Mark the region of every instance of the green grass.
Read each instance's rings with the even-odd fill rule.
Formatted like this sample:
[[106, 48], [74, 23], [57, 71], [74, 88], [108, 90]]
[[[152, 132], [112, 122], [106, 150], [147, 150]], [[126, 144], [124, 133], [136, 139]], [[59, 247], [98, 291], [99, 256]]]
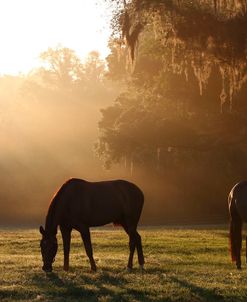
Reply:
[[92, 239], [95, 257], [98, 267], [98, 273], [90, 273], [89, 264], [78, 233], [73, 231], [72, 238], [70, 270], [67, 274], [62, 268], [63, 260], [62, 245], [60, 233], [58, 237], [59, 243], [59, 248], [52, 274], [45, 274], [41, 269], [41, 259], [39, 247], [40, 236], [37, 230], [0, 230], [0, 301], [62, 301], [71, 302], [83, 301], [87, 302], [154, 301], [247, 301], [247, 270], [244, 264], [242, 271], [237, 271], [231, 262], [228, 252], [228, 236], [227, 227], [195, 228], [143, 228], [139, 230], [142, 237], [146, 262], [146, 271], [142, 274], [138, 269], [135, 256], [135, 269], [129, 274], [125, 269], [128, 257], [128, 239], [125, 233], [120, 228], [92, 229]]

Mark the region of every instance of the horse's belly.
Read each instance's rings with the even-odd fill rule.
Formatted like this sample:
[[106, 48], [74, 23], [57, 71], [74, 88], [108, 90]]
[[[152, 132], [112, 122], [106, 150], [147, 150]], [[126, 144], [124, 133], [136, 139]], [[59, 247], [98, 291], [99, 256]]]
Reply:
[[120, 222], [123, 216], [123, 212], [121, 208], [115, 206], [115, 207], [108, 208], [110, 207], [104, 207], [98, 206], [100, 207], [92, 207], [80, 209], [77, 211], [73, 211], [73, 213], [70, 220], [73, 221], [72, 225], [84, 224], [90, 226], [100, 226], [108, 224], [114, 222]]
[[247, 222], [247, 203], [245, 199], [239, 199], [237, 200], [236, 201], [236, 205], [238, 212], [240, 216], [244, 222]]
[[113, 213], [108, 213], [105, 215], [100, 215], [100, 213], [96, 213], [91, 217], [87, 220], [89, 220], [88, 224], [91, 226], [100, 226], [108, 224], [114, 222], [118, 221], [119, 223], [121, 220], [121, 213], [119, 212], [115, 212]]

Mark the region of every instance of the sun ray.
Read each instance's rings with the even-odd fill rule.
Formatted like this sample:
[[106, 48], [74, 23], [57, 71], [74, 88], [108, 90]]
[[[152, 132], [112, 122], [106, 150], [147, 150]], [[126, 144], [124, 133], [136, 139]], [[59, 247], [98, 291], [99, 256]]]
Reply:
[[37, 59], [40, 53], [50, 47], [55, 47], [59, 44], [70, 48], [76, 51], [79, 56], [83, 57], [92, 50], [98, 50], [104, 56], [108, 53], [107, 41], [110, 34], [109, 23], [107, 19], [107, 9], [101, 0], [97, 5], [97, 1], [87, 0], [35, 0], [2, 0], [0, 3], [0, 40], [1, 44], [0, 53], [0, 74], [7, 74], [26, 73], [38, 63]]

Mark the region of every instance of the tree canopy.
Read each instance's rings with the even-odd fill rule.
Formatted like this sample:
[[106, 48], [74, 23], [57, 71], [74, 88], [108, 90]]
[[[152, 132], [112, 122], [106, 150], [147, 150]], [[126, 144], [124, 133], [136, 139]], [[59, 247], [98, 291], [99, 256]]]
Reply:
[[169, 54], [163, 61], [164, 68], [171, 69], [174, 73], [184, 74], [187, 79], [191, 68], [198, 81], [200, 92], [201, 95], [206, 87], [213, 68], [217, 66], [221, 75], [222, 87], [219, 97], [220, 97], [221, 111], [223, 106], [228, 106], [230, 111], [234, 108], [234, 97], [240, 90], [242, 86], [247, 80], [247, 8], [247, 0], [197, 0], [193, 1], [181, 0], [150, 0], [114, 1], [117, 5], [116, 13], [113, 22], [113, 34], [126, 41], [127, 45], [129, 46], [131, 59], [134, 60], [134, 56], [136, 51], [139, 39], [144, 28], [151, 28], [156, 39], [164, 46]]
[[[124, 167], [129, 174], [143, 182], [149, 197], [154, 199], [152, 207], [160, 210], [159, 201], [164, 207], [165, 215], [177, 216], [177, 207], [190, 209], [190, 213], [203, 213], [209, 217], [211, 212], [223, 213], [225, 208], [225, 197], [233, 183], [245, 178], [247, 166], [247, 121], [246, 117], [247, 111], [246, 95], [247, 91], [247, 63], [246, 1], [214, 1], [136, 0], [131, 1], [111, 1], [118, 5], [112, 22], [113, 32], [110, 45], [111, 52], [107, 59], [110, 78], [125, 83], [125, 88], [112, 105], [102, 109], [102, 117], [99, 123], [100, 133], [96, 151], [107, 167], [118, 165]], [[151, 184], [155, 184], [156, 193], [150, 192]], [[167, 198], [173, 200], [167, 203]]]

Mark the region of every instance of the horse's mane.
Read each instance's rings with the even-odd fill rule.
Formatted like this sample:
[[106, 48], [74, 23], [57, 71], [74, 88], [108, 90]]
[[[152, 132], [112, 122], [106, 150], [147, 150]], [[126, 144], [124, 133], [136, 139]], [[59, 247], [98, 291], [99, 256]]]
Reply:
[[70, 180], [68, 180], [58, 189], [52, 198], [50, 202], [46, 218], [45, 229], [55, 234], [56, 236], [57, 230], [57, 226], [53, 226], [53, 225], [55, 218], [57, 205], [61, 195], [65, 190], [65, 188], [67, 184]]

